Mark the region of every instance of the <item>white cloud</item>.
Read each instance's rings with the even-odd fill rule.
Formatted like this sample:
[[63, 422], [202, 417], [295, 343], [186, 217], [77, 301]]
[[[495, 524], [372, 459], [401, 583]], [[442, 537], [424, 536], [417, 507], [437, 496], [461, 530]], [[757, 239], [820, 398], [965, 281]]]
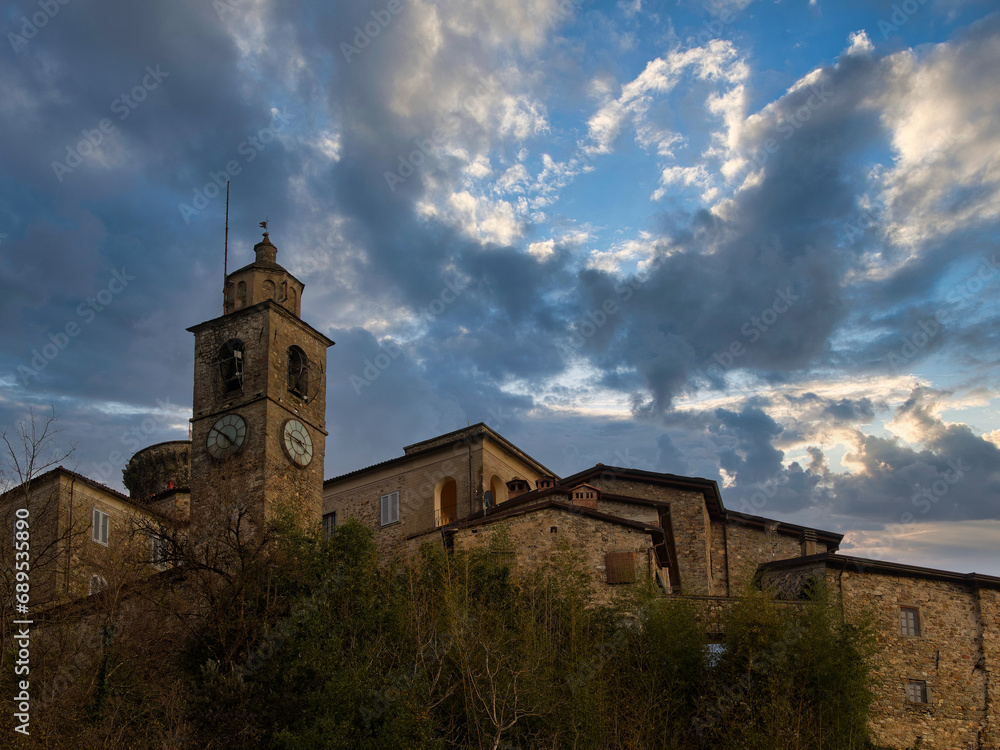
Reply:
[[932, 239], [998, 219], [1000, 210], [1000, 131], [995, 127], [1000, 118], [1000, 89], [994, 83], [996, 69], [1000, 69], [1000, 47], [995, 40], [972, 39], [958, 44], [946, 43], [937, 45], [922, 59], [912, 51], [898, 53], [888, 60], [886, 91], [872, 103], [881, 111], [882, 121], [889, 131], [895, 157], [892, 166], [881, 176], [881, 202], [887, 206], [887, 236], [901, 246], [915, 248]]
[[524, 164], [519, 163], [507, 169], [496, 181], [494, 185], [495, 189], [502, 192], [509, 192], [524, 193], [531, 180], [531, 178]]
[[489, 158], [485, 155], [480, 154], [468, 163], [464, 168], [465, 174], [474, 179], [483, 179], [492, 174], [492, 170]]
[[[620, 96], [605, 102], [587, 123], [591, 142], [587, 148], [589, 153], [608, 153], [628, 118], [633, 118], [642, 146], [656, 145], [658, 150], [669, 153], [671, 145], [678, 137], [674, 132], [648, 125], [646, 116], [655, 96], [669, 93], [678, 83], [684, 74], [690, 72], [696, 79], [716, 81], [725, 86], [736, 86], [748, 77], [749, 69], [739, 57], [735, 48], [729, 41], [712, 40], [707, 45], [669, 53], [666, 57], [653, 59], [634, 80], [622, 86]], [[593, 87], [604, 85], [594, 81]], [[659, 132], [660, 138], [653, 137]]]
[[639, 238], [625, 240], [615, 243], [608, 250], [592, 250], [587, 262], [587, 268], [595, 269], [612, 274], [619, 274], [645, 270], [657, 252], [658, 242], [650, 232], [639, 232]]
[[627, 17], [632, 17], [642, 11], [642, 0], [631, 0], [631, 2], [625, 2], [624, 0], [620, 0], [618, 6]]
[[960, 572], [976, 572], [997, 573], [996, 552], [997, 541], [1000, 536], [1000, 520], [988, 520], [970, 521], [896, 524], [873, 530], [849, 531], [845, 535], [842, 551], [846, 554], [870, 558], [874, 560], [889, 560]]
[[693, 167], [668, 167], [662, 171], [660, 179], [660, 186], [651, 196], [652, 200], [659, 200], [666, 194], [667, 188], [673, 185], [680, 185], [686, 187], [699, 187], [704, 190], [703, 199], [707, 201], [711, 200], [715, 193], [711, 186], [711, 177], [703, 164]]
[[462, 191], [451, 195], [448, 201], [449, 217], [470, 236], [483, 242], [491, 242], [505, 245], [514, 243], [521, 235], [522, 231], [513, 205], [505, 200], [491, 201], [486, 198], [477, 198], [467, 191]]
[[866, 31], [862, 29], [856, 32], [852, 32], [849, 36], [849, 47], [844, 51], [848, 56], [853, 55], [862, 55], [870, 53], [874, 50], [874, 46], [868, 36]]
[[555, 242], [552, 238], [547, 240], [531, 243], [528, 248], [528, 253], [537, 259], [543, 262], [555, 255]]

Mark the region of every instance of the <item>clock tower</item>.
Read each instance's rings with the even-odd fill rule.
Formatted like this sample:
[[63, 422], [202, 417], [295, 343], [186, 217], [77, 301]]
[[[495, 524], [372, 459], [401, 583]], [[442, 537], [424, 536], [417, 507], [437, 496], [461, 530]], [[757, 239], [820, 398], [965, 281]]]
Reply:
[[335, 343], [299, 318], [303, 284], [275, 261], [277, 250], [266, 233], [256, 246], [254, 262], [226, 276], [223, 315], [187, 329], [195, 335], [191, 476], [191, 518], [194, 525], [211, 523], [213, 509], [239, 504], [263, 519], [286, 507], [304, 524], [318, 523], [321, 513], [325, 436], [326, 349]]

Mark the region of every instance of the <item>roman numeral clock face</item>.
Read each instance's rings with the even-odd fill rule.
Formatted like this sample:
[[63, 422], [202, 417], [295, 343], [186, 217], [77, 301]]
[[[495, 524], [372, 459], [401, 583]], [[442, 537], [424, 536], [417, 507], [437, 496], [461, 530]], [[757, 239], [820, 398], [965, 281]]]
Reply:
[[227, 414], [221, 418], [211, 427], [207, 439], [207, 448], [209, 453], [213, 458], [222, 459], [227, 457], [238, 451], [243, 444], [247, 434], [247, 425], [244, 419], [236, 414]]
[[288, 458], [298, 466], [303, 468], [309, 464], [313, 457], [313, 444], [307, 428], [299, 420], [290, 419], [285, 422], [283, 433], [283, 447]]

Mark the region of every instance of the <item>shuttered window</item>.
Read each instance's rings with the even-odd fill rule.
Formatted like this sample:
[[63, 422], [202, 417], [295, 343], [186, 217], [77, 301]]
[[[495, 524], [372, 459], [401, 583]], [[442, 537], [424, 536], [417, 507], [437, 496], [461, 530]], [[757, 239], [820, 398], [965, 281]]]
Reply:
[[166, 570], [169, 551], [167, 539], [163, 536], [159, 535], [155, 535], [151, 537], [151, 562], [153, 566], [159, 570]]
[[381, 525], [385, 526], [399, 521], [399, 492], [394, 492], [381, 496]]
[[96, 542], [103, 545], [108, 545], [109, 531], [109, 515], [94, 507], [92, 519], [92, 541]]
[[607, 577], [607, 583], [611, 584], [628, 583], [635, 582], [636, 578], [635, 565], [635, 552], [608, 552], [605, 557]]

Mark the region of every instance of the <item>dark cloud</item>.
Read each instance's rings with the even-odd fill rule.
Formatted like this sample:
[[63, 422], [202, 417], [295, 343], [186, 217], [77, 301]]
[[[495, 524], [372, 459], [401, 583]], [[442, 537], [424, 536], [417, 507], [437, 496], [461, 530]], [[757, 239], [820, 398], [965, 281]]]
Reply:
[[[8, 425], [53, 402], [83, 471], [116, 485], [112, 455], [185, 434], [193, 368], [190, 326], [220, 314], [225, 179], [231, 179], [229, 271], [250, 261], [259, 221], [268, 217], [281, 261], [305, 281], [304, 317], [337, 341], [328, 361], [328, 475], [394, 456], [408, 443], [483, 420], [562, 475], [602, 462], [725, 480], [728, 507], [875, 524], [913, 513], [918, 522], [995, 517], [998, 448], [967, 425], [942, 422], [945, 394], [917, 390], [900, 406], [901, 385], [877, 380], [923, 369], [964, 372], [962, 389], [993, 389], [1000, 336], [987, 274], [997, 242], [995, 181], [984, 167], [995, 152], [997, 15], [959, 31], [945, 43], [891, 55], [879, 46], [812, 63], [795, 76], [756, 53], [748, 79], [684, 78], [670, 98], [650, 89], [642, 118], [625, 118], [612, 153], [587, 154], [588, 119], [639, 75], [649, 60], [679, 52], [671, 13], [625, 19], [613, 6], [564, 15], [507, 3], [408, 4], [356, 53], [344, 54], [374, 10], [369, 2], [270, 4], [172, 2], [66, 6], [23, 49], [0, 58], [0, 111], [7, 137], [0, 142], [0, 310], [4, 323], [1, 416]], [[696, 201], [679, 186], [632, 226], [612, 226], [637, 185], [649, 195], [663, 166], [704, 166], [719, 194]], [[963, 126], [921, 162], [899, 156], [936, 100]], [[725, 120], [705, 102], [739, 83], [753, 105]], [[637, 236], [643, 251], [614, 272], [593, 258]], [[824, 397], [822, 384], [874, 378], [872, 392]], [[135, 277], [99, 311], [86, 312], [117, 271]], [[855, 439], [845, 474], [826, 440], [834, 429]], [[632, 419], [612, 418], [588, 400], [632, 404]], [[669, 156], [647, 145], [670, 131], [682, 135]], [[80, 164], [58, 176], [51, 163], [67, 160], [68, 150], [87, 151]], [[878, 432], [887, 416], [907, 426], [906, 441]], [[529, 242], [552, 240], [553, 255], [543, 260], [526, 253]], [[105, 118], [115, 126], [94, 148], [84, 145]], [[121, 99], [139, 85], [143, 101], [123, 111]], [[502, 187], [502, 174], [520, 168], [525, 176]], [[745, 158], [728, 183], [719, 170]], [[81, 329], [60, 347], [68, 323]], [[44, 367], [25, 377], [37, 352]], [[696, 17], [677, 27], [702, 29]]]

